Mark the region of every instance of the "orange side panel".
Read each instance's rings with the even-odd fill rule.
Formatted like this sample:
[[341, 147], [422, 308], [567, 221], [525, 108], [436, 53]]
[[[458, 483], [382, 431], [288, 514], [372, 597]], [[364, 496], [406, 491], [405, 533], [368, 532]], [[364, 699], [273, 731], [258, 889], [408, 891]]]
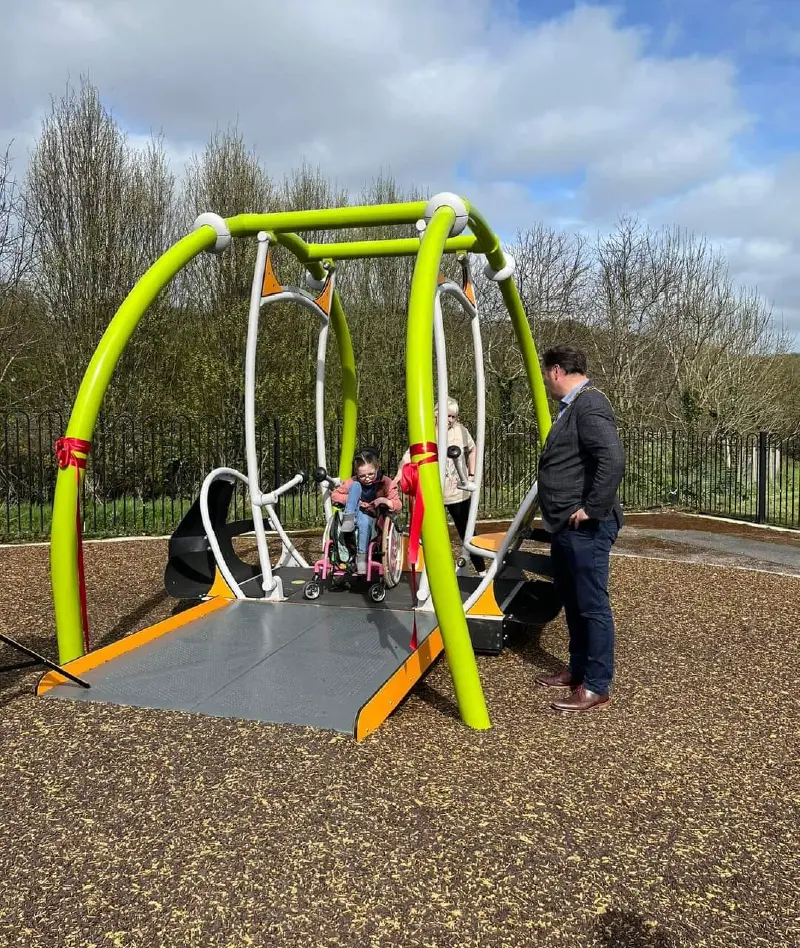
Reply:
[[326, 283], [320, 295], [316, 300], [317, 305], [329, 316], [331, 311], [333, 292], [333, 283], [329, 275]]
[[264, 276], [262, 287], [262, 298], [280, 293], [284, 288], [276, 278], [273, 267], [270, 253], [268, 251], [266, 260]]
[[236, 598], [234, 594], [222, 576], [218, 568], [216, 568], [214, 581], [210, 589], [207, 594], [209, 598], [214, 598], [219, 597], [225, 600], [232, 600]]
[[490, 584], [477, 601], [469, 610], [468, 616], [477, 616], [500, 617], [503, 615], [496, 601], [493, 590], [493, 584]]
[[474, 306], [476, 303], [476, 298], [475, 294], [474, 287], [471, 281], [468, 281], [463, 287], [465, 295], [470, 302]]
[[443, 640], [438, 626], [406, 660], [401, 667], [361, 709], [357, 718], [355, 732], [356, 740], [361, 741], [378, 728], [395, 709], [443, 650]]
[[484, 533], [473, 536], [472, 542], [475, 546], [486, 550], [497, 551], [506, 535], [505, 533]]
[[[408, 561], [408, 536], [404, 534], [403, 539], [404, 556], [403, 561], [403, 570], [407, 572], [410, 571], [410, 565]], [[418, 560], [416, 568], [417, 575], [420, 576], [424, 568], [424, 555], [422, 546], [420, 542], [418, 549]]]
[[[79, 676], [83, 673], [121, 655], [212, 612], [217, 610], [228, 604], [228, 600], [217, 598], [203, 603], [160, 622], [155, 625], [130, 635], [116, 642], [67, 663], [64, 667], [74, 674]], [[69, 680], [56, 672], [50, 671], [39, 681], [36, 693], [41, 695], [58, 685]]]

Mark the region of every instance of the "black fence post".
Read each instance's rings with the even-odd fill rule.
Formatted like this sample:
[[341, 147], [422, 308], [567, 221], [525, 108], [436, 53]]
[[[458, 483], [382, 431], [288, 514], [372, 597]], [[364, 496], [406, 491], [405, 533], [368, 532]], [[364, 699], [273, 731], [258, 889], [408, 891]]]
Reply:
[[672, 504], [677, 504], [679, 498], [679, 494], [677, 482], [677, 436], [676, 429], [673, 428], [671, 432], [671, 483], [669, 493], [669, 499]]
[[758, 458], [757, 481], [757, 503], [756, 522], [762, 524], [767, 522], [767, 491], [768, 469], [768, 432], [761, 430], [758, 434]]

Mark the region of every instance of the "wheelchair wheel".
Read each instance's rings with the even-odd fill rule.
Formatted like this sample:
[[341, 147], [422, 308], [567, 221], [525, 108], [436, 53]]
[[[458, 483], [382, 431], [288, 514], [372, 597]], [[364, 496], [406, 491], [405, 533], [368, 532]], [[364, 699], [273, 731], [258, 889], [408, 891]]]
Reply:
[[384, 583], [386, 587], [392, 588], [398, 585], [402, 578], [404, 558], [403, 541], [402, 535], [393, 519], [387, 517], [382, 536], [382, 561], [384, 568]]
[[315, 580], [311, 580], [304, 585], [303, 594], [304, 598], [312, 601], [318, 599], [322, 592], [321, 584]]
[[374, 583], [369, 587], [369, 595], [372, 601], [377, 603], [384, 601], [386, 594], [386, 588], [382, 582]]

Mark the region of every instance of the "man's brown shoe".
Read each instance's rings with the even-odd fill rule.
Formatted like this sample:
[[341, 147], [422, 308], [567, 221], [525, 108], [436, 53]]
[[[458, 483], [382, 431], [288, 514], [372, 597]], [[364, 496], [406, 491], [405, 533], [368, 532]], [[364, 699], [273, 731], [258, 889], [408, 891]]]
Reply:
[[581, 683], [574, 679], [569, 668], [566, 668], [552, 675], [540, 675], [535, 678], [535, 683], [540, 686], [550, 688], [577, 688]]
[[607, 707], [610, 702], [609, 694], [601, 695], [593, 692], [581, 685], [577, 688], [565, 699], [551, 703], [551, 709], [560, 712], [583, 712]]

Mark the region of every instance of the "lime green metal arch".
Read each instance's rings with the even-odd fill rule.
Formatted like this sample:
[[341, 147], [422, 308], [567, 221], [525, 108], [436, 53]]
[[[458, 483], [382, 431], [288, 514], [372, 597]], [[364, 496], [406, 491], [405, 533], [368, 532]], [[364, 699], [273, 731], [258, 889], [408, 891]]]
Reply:
[[[198, 254], [214, 245], [217, 236], [211, 227], [205, 226], [184, 237], [152, 265], [127, 296], [104, 333], [82, 380], [67, 426], [66, 437], [91, 441], [102, 402], [116, 365], [144, 312], [178, 272]], [[83, 632], [80, 604], [77, 549], [78, 539], [76, 521], [83, 471], [78, 481], [73, 468], [65, 468], [58, 471], [55, 490], [50, 549], [51, 577], [60, 662], [64, 663], [84, 654]]]
[[[544, 443], [551, 426], [551, 418], [538, 355], [524, 308], [516, 283], [511, 275], [498, 284], [511, 319], [517, 341], [523, 360], [536, 415], [540, 444]], [[507, 262], [498, 238], [490, 229], [485, 219], [473, 206], [469, 208], [469, 225], [478, 239], [489, 264], [493, 271], [498, 273], [505, 267]]]
[[[490, 267], [497, 273], [507, 265], [499, 240], [480, 213], [467, 204], [472, 235], [450, 236], [456, 213], [448, 206], [439, 207], [429, 222], [422, 239], [402, 237], [385, 240], [308, 244], [297, 234], [304, 231], [412, 224], [425, 217], [426, 202], [410, 202], [402, 204], [235, 216], [225, 222], [232, 237], [248, 237], [264, 230], [299, 259], [318, 280], [324, 276], [323, 260], [416, 255], [409, 305], [406, 380], [409, 431], [412, 443], [436, 440], [433, 418], [433, 309], [441, 257], [445, 253], [475, 252], [485, 254]], [[421, 488], [426, 501], [423, 537], [430, 586], [463, 719], [471, 728], [489, 728], [489, 721], [454, 571], [437, 464], [424, 464], [419, 469]], [[198, 254], [213, 247], [218, 235], [206, 224], [183, 238], [154, 263], [125, 299], [101, 339], [84, 376], [64, 435], [91, 442], [101, 404], [118, 360], [145, 311], [176, 274]], [[78, 578], [76, 512], [81, 486], [72, 467], [59, 471], [56, 483], [51, 541], [51, 572], [60, 662], [68, 662], [84, 653]], [[334, 294], [331, 317], [342, 367], [343, 433], [338, 476], [349, 476], [355, 447], [357, 420], [357, 386], [355, 361], [347, 322], [338, 294]], [[540, 440], [544, 441], [550, 426], [550, 416], [538, 357], [522, 302], [512, 275], [498, 282], [520, 347], [535, 408]]]
[[[422, 532], [425, 563], [435, 610], [454, 684], [457, 702], [463, 721], [474, 729], [488, 729], [490, 724], [455, 572], [438, 467], [445, 459], [419, 466], [419, 483], [424, 501]], [[427, 442], [436, 443], [437, 437], [434, 420], [433, 347], [434, 304], [441, 258], [448, 235], [455, 220], [455, 213], [450, 207], [443, 207], [435, 212], [427, 227], [417, 256], [412, 279], [407, 329], [406, 378], [409, 437], [412, 445]]]

